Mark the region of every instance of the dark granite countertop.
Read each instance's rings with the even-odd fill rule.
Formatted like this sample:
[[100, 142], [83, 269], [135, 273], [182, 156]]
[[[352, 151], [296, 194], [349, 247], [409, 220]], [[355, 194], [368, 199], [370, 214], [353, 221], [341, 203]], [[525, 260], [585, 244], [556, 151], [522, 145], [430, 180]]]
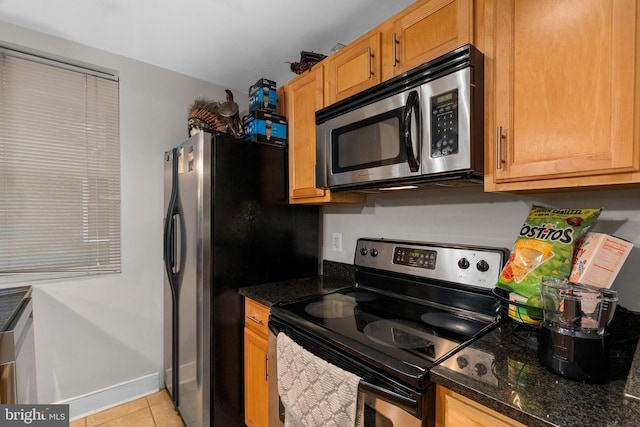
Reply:
[[332, 277], [320, 276], [296, 279], [241, 288], [239, 290], [240, 294], [264, 305], [270, 307], [274, 304], [282, 302], [289, 301], [321, 294], [347, 287], [353, 286], [353, 282], [349, 282]]
[[303, 298], [330, 292], [340, 289], [353, 286], [355, 279], [355, 268], [353, 265], [324, 260], [322, 263], [323, 275], [296, 279], [241, 288], [239, 290], [240, 295], [247, 297], [264, 305], [270, 307], [274, 304], [287, 301], [291, 301]]
[[430, 371], [432, 381], [531, 427], [540, 426], [640, 426], [640, 400], [625, 395], [625, 387], [632, 378], [640, 379], [640, 372], [635, 372], [640, 366], [631, 367], [635, 355], [638, 359], [638, 335], [640, 331], [640, 318], [632, 312], [619, 310], [611, 325], [612, 337], [609, 381], [605, 384], [588, 384], [562, 377], [545, 369], [537, 360], [537, 344], [535, 330], [524, 328], [516, 322], [509, 320], [474, 343], [470, 347], [494, 354], [493, 369], [487, 374], [490, 381], [480, 381], [442, 366], [437, 366]]

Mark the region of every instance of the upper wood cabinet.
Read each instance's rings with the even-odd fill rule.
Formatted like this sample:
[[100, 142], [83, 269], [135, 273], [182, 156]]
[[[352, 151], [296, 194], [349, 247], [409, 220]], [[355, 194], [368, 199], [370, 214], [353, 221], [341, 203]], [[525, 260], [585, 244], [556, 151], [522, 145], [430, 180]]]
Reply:
[[473, 42], [474, 29], [473, 0], [427, 0], [417, 2], [400, 13], [383, 25], [382, 62], [384, 80], [412, 69], [428, 61], [466, 44]]
[[327, 58], [325, 62], [326, 69], [327, 105], [339, 101], [390, 78], [405, 72], [441, 55], [473, 41], [473, 0], [420, 0], [342, 49]]
[[289, 187], [289, 203], [317, 204], [333, 202], [354, 202], [361, 203], [367, 200], [364, 194], [350, 193], [332, 193], [328, 190], [320, 189], [315, 187], [316, 143], [316, 135], [315, 112], [324, 107], [324, 62], [315, 65], [311, 71], [306, 72], [295, 78], [279, 90], [279, 99], [283, 99], [288, 123]]
[[324, 201], [326, 194], [325, 190], [315, 188], [315, 161], [316, 157], [315, 112], [324, 106], [324, 87], [323, 66], [319, 63], [310, 71], [302, 74], [287, 84], [284, 92], [288, 130], [289, 170], [289, 195], [290, 203], [295, 203], [299, 201]]
[[381, 82], [381, 63], [380, 34], [379, 30], [374, 30], [326, 59], [325, 64], [326, 69], [327, 105], [346, 98]]
[[506, 191], [572, 187], [640, 182], [640, 117], [637, 103], [640, 98], [638, 56], [638, 6], [635, 0], [600, 0], [582, 1], [577, 9], [574, 0], [549, 0], [529, 1], [485, 0], [486, 43], [485, 47], [485, 124], [486, 160], [485, 191]]

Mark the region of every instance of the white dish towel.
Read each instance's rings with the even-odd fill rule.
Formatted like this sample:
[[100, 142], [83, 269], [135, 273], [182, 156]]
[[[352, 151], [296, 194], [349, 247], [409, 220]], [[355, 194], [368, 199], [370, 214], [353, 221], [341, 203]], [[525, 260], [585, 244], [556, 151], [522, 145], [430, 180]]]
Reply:
[[361, 378], [356, 375], [341, 369], [312, 354], [297, 344], [284, 333], [279, 333], [277, 337], [277, 355], [278, 389], [281, 400], [285, 408], [285, 427], [361, 427], [363, 422], [363, 399], [357, 388]]

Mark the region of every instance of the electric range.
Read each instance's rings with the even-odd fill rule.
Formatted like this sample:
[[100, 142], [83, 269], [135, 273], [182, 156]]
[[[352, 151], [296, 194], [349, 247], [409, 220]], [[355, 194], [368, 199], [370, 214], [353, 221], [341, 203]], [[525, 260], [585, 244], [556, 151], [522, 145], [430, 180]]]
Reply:
[[492, 355], [470, 350], [462, 351], [470, 343], [500, 323], [500, 304], [492, 293], [502, 268], [508, 257], [508, 250], [501, 248], [368, 238], [360, 238], [357, 243], [354, 260], [356, 279], [353, 287], [314, 297], [275, 305], [271, 309], [269, 326], [274, 334], [285, 333], [305, 349], [328, 362], [361, 377], [360, 390], [400, 408], [419, 420], [432, 419], [433, 392], [428, 371], [439, 362], [480, 379], [491, 371]]

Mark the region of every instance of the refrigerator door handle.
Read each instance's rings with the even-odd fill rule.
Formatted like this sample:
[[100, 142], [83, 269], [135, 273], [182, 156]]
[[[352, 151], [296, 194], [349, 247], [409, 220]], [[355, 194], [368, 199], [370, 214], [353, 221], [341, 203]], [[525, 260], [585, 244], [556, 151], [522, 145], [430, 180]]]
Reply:
[[179, 406], [179, 350], [178, 346], [179, 340], [179, 300], [180, 268], [176, 268], [176, 217], [179, 219], [178, 222], [181, 226], [181, 218], [178, 197], [178, 153], [175, 147], [172, 151], [172, 162], [171, 193], [165, 217], [164, 227], [163, 258], [172, 298], [172, 367], [172, 395], [174, 406], [177, 410]]
[[166, 272], [172, 289], [178, 286], [179, 269], [176, 269], [176, 232], [175, 228], [176, 223], [175, 219], [179, 214], [178, 191], [178, 167], [177, 150], [173, 149], [172, 156], [172, 186], [171, 193], [165, 217], [164, 230], [164, 252], [163, 256]]

